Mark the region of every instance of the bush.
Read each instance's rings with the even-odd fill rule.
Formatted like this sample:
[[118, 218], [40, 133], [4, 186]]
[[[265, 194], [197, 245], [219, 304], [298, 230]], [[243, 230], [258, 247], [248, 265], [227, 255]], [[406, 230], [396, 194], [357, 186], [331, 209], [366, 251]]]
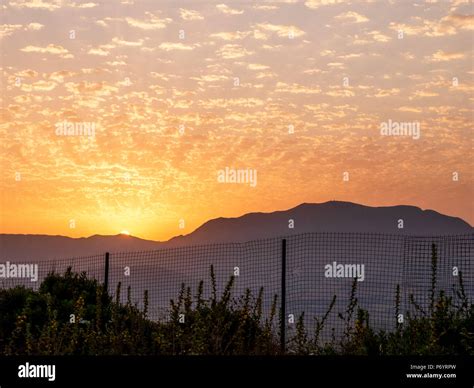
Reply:
[[[342, 338], [338, 341], [334, 339], [329, 343], [319, 344], [319, 335], [324, 325], [326, 318], [333, 308], [336, 297], [335, 296], [327, 312], [321, 321], [317, 321], [315, 335], [310, 339], [305, 328], [302, 316], [296, 326], [296, 334], [290, 344], [290, 349], [294, 352], [300, 354], [378, 355], [474, 355], [474, 305], [470, 303], [465, 293], [462, 272], [458, 274], [459, 284], [453, 290], [454, 297], [448, 297], [443, 290], [436, 293], [437, 277], [437, 252], [436, 247], [433, 243], [432, 249], [431, 288], [429, 292], [429, 311], [424, 311], [411, 294], [409, 300], [414, 313], [406, 312], [406, 321], [402, 324], [396, 321], [394, 331], [388, 332], [382, 330], [376, 331], [370, 326], [369, 313], [358, 305], [357, 295], [357, 282], [354, 278], [348, 305], [344, 314], [340, 313], [338, 317], [343, 320], [345, 327]], [[400, 312], [400, 289], [398, 285], [395, 291], [395, 320]]]
[[[144, 307], [142, 311], [131, 302], [131, 289], [127, 288], [127, 303], [120, 303], [121, 286], [119, 282], [114, 301], [96, 280], [88, 279], [85, 274], [74, 274], [70, 268], [62, 275], [52, 273], [45, 278], [37, 291], [19, 287], [0, 291], [0, 354], [39, 355], [279, 355], [279, 345], [276, 332], [277, 300], [275, 295], [270, 312], [264, 317], [262, 311], [263, 289], [255, 296], [249, 290], [237, 298], [232, 296], [234, 277], [230, 278], [222, 294], [218, 297], [214, 269], [210, 267], [211, 295], [208, 300], [203, 297], [204, 281], [200, 282], [194, 296], [191, 289], [183, 284], [177, 298], [170, 303], [170, 319], [160, 322], [148, 320], [148, 292], [143, 293]], [[346, 312], [338, 314], [344, 325], [343, 337], [326, 342], [321, 340], [321, 334], [335, 305], [335, 295], [323, 317], [317, 318], [314, 333], [307, 333], [303, 313], [297, 321], [295, 334], [288, 344], [288, 351], [295, 354], [338, 355], [474, 355], [474, 306], [465, 295], [462, 273], [459, 274], [459, 285], [453, 291], [454, 297], [449, 297], [442, 291], [436, 293], [437, 269], [437, 252], [433, 245], [431, 286], [428, 311], [424, 311], [411, 295], [410, 300], [413, 312], [407, 313], [404, 324], [397, 322], [393, 332], [377, 331], [370, 326], [369, 312], [359, 306], [357, 295], [357, 281], [354, 280]], [[400, 286], [395, 291], [395, 318], [400, 314]]]
[[229, 281], [221, 298], [217, 297], [215, 275], [211, 266], [212, 297], [208, 300], [203, 299], [203, 281], [199, 285], [195, 301], [191, 294], [191, 289], [183, 284], [178, 298], [170, 304], [171, 320], [163, 322], [154, 322], [147, 319], [148, 293], [144, 293], [144, 310], [139, 310], [130, 300], [130, 287], [127, 291], [128, 297], [125, 305], [119, 303], [121, 287], [118, 283], [115, 302], [110, 298], [96, 281], [88, 279], [84, 274], [74, 274], [70, 268], [63, 275], [51, 274], [46, 277], [37, 292], [19, 287], [8, 290], [2, 290], [0, 294], [0, 308], [2, 312], [0, 352], [4, 354], [53, 355], [132, 355], [161, 354], [167, 355], [208, 354], [230, 355], [235, 354], [276, 354], [278, 347], [273, 334], [272, 323], [276, 314], [276, 297], [269, 319], [263, 320], [262, 315], [263, 288], [255, 298], [248, 289], [243, 296], [237, 299], [232, 298], [233, 276]]

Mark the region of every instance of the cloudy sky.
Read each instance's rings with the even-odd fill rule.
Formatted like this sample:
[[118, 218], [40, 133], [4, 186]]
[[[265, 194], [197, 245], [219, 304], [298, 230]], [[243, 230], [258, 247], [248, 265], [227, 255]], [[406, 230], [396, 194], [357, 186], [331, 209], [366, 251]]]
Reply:
[[[397, 1], [355, 2], [332, 0], [284, 1], [100, 1], [14, 1], [0, 1], [1, 95], [0, 136], [0, 232], [59, 234], [77, 237], [95, 234], [116, 234], [125, 229], [140, 237], [159, 240], [190, 232], [210, 218], [238, 216], [248, 212], [288, 209], [301, 203], [345, 200], [374, 206], [410, 204], [462, 218], [474, 225], [473, 89], [473, 5], [463, 1]], [[257, 186], [218, 182], [218, 171], [224, 168], [257, 170]], [[381, 124], [390, 122], [420, 128], [419, 136], [381, 136]], [[77, 129], [89, 125], [95, 136], [57, 134], [60, 124]]]

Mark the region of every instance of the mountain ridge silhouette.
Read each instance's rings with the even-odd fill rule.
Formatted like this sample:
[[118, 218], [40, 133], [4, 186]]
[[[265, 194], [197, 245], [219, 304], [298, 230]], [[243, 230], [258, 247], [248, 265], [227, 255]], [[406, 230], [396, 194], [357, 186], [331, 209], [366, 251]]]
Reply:
[[[126, 235], [101, 235], [97, 234], [87, 237], [74, 238], [58, 235], [30, 234], [0, 234], [0, 259], [7, 260], [59, 258], [80, 257], [108, 252], [141, 251], [172, 247], [218, 243], [239, 242], [312, 232], [349, 232], [418, 235], [423, 236], [461, 234], [474, 233], [474, 228], [460, 218], [445, 215], [430, 209], [424, 210], [416, 206], [404, 205], [373, 207], [350, 202], [336, 201], [329, 201], [322, 203], [302, 203], [290, 209], [271, 212], [251, 212], [238, 217], [221, 217], [209, 220], [188, 234], [176, 236], [166, 241], [154, 241]], [[403, 229], [398, 228], [399, 220], [403, 220]], [[294, 228], [289, 228], [292, 219]]]

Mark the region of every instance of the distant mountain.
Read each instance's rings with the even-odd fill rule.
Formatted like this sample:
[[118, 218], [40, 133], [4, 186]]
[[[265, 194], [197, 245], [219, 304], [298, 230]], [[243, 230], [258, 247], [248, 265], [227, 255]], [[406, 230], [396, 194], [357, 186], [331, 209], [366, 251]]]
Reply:
[[[166, 242], [157, 242], [124, 235], [106, 236], [96, 235], [86, 238], [72, 238], [61, 236], [0, 234], [0, 256], [2, 260], [11, 259], [39, 259], [61, 257], [74, 257], [91, 255], [106, 252], [137, 251], [179, 246], [229, 242], [242, 242], [251, 240], [311, 232], [357, 232], [420, 235], [424, 236], [473, 233], [474, 229], [462, 219], [444, 215], [432, 210], [423, 210], [414, 206], [371, 207], [348, 202], [331, 201], [326, 203], [316, 204], [305, 203], [288, 210], [269, 213], [251, 213], [235, 218], [219, 218], [208, 221], [188, 235], [174, 237]], [[403, 220], [404, 228], [398, 229], [398, 220]], [[294, 222], [294, 229], [289, 228], [290, 219]]]
[[109, 252], [116, 252], [137, 251], [157, 249], [163, 245], [158, 242], [147, 240], [125, 235], [112, 235], [108, 236], [100, 235], [95, 235], [85, 238], [73, 238], [61, 236], [22, 234], [0, 234], [0, 257], [2, 260], [27, 259], [33, 259], [38, 260], [50, 258], [67, 258], [80, 257]]
[[[237, 242], [310, 232], [357, 232], [420, 235], [422, 236], [473, 233], [474, 229], [466, 222], [459, 218], [444, 215], [432, 210], [423, 210], [414, 206], [403, 206], [373, 207], [347, 202], [331, 201], [325, 203], [315, 204], [305, 203], [288, 210], [269, 213], [251, 213], [235, 218], [221, 218], [210, 220], [188, 235], [176, 237], [168, 241], [167, 245], [177, 246], [207, 243]], [[403, 229], [398, 229], [398, 220], [403, 220]], [[289, 228], [290, 219], [294, 221], [294, 229]]]

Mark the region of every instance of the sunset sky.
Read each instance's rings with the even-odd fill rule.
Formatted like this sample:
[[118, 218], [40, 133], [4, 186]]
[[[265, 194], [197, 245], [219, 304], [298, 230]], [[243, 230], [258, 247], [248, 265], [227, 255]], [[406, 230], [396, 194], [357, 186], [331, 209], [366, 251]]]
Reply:
[[[376, 206], [407, 204], [435, 210], [474, 223], [473, 93], [474, 89], [472, 4], [467, 1], [375, 1], [353, 2], [333, 0], [284, 1], [104, 1], [0, 1], [1, 94], [0, 137], [0, 233], [58, 234], [76, 237], [127, 231], [138, 237], [161, 240], [190, 232], [210, 218], [238, 216], [248, 212], [284, 210], [304, 202], [323, 202], [334, 199]], [[227, 168], [257, 170], [257, 186], [217, 182], [218, 171]], [[420, 124], [420, 138], [381, 135], [380, 124], [387, 121]], [[64, 122], [93, 124], [96, 136], [58, 136], [57, 125]], [[346, 171], [350, 180], [342, 180]]]

